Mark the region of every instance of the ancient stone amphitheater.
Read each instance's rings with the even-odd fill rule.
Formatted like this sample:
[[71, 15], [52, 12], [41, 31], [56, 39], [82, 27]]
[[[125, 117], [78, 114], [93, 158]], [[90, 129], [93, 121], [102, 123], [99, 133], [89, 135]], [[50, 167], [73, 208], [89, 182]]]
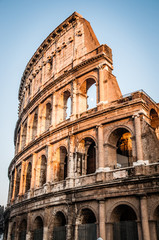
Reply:
[[56, 28], [42, 43], [28, 63], [22, 77], [19, 90], [19, 117], [15, 130], [15, 156], [10, 164], [8, 174], [10, 182], [7, 207], [5, 211], [5, 230], [4, 239], [11, 240], [89, 240], [96, 240], [99, 236], [104, 240], [159, 240], [159, 234], [159, 117], [159, 106], [142, 89], [122, 97], [116, 78], [112, 73], [113, 68], [112, 51], [106, 44], [100, 45], [88, 21], [79, 14], [75, 12]]

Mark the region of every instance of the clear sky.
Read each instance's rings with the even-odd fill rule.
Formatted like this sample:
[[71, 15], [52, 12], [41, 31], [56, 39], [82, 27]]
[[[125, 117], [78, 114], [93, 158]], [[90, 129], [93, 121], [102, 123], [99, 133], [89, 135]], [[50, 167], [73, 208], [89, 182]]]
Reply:
[[0, 121], [0, 144], [1, 148], [0, 167], [0, 205], [6, 205], [8, 188], [8, 180], [7, 176], [8, 166], [14, 155], [14, 146], [13, 139], [15, 126], [18, 116], [18, 91], [21, 77], [27, 63], [44, 39], [64, 20], [75, 11], [79, 13], [90, 22], [93, 29], [101, 45], [105, 43], [111, 47], [113, 52], [114, 68], [114, 74], [117, 78], [120, 87], [123, 94], [143, 89], [157, 102], [159, 102], [159, 96], [158, 92], [159, 84], [159, 79], [158, 75], [159, 69], [159, 0], [106, 0], [82, 0], [78, 1], [72, 0], [62, 0], [58, 1], [50, 0], [0, 0], [0, 88], [1, 92], [0, 97], [1, 110]]

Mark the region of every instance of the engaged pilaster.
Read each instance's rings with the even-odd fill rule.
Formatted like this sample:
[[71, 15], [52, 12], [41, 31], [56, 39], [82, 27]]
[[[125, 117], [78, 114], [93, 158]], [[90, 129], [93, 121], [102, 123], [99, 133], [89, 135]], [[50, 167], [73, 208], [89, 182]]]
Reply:
[[98, 163], [97, 167], [100, 171], [101, 170], [105, 167], [104, 160], [104, 154], [103, 139], [103, 127], [104, 126], [100, 125], [98, 127], [97, 125], [98, 135]]
[[68, 167], [68, 178], [73, 178], [74, 176], [74, 158], [73, 154], [74, 150], [74, 136], [72, 135], [73, 136], [69, 136], [68, 139], [68, 147], [69, 145], [68, 154], [68, 158], [69, 162]]
[[104, 200], [100, 200], [99, 203], [99, 236], [104, 240], [106, 240], [106, 233], [105, 218], [105, 202]]
[[37, 158], [37, 154], [35, 153], [33, 154], [32, 163], [32, 170], [31, 183], [31, 189], [34, 189], [35, 185], [35, 177], [36, 179], [35, 172]]
[[137, 160], [143, 160], [143, 151], [142, 147], [141, 132], [141, 126], [140, 117], [139, 115], [135, 115], [134, 117], [135, 129], [136, 145], [137, 153]]
[[101, 63], [98, 67], [98, 103], [100, 103], [104, 101], [104, 92], [103, 77], [103, 73], [104, 65], [102, 64]]
[[148, 215], [147, 204], [147, 200], [146, 196], [142, 196], [140, 199], [140, 203], [141, 215], [142, 228], [143, 234], [143, 240], [150, 240], [149, 224], [148, 219]]
[[25, 176], [25, 163], [23, 160], [21, 170], [20, 183], [19, 194], [20, 196], [24, 194], [25, 192], [24, 180]]
[[52, 163], [52, 145], [50, 145], [52, 144], [48, 145], [48, 152], [47, 167], [47, 175], [46, 182], [51, 182], [52, 178], [51, 180], [52, 173], [51, 175]]

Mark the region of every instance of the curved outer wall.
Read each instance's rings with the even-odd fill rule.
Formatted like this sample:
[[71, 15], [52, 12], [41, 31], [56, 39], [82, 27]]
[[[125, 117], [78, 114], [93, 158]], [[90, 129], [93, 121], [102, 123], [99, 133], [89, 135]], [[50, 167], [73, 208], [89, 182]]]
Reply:
[[[4, 239], [22, 239], [23, 234], [28, 239], [36, 239], [36, 230], [40, 231], [44, 239], [59, 239], [55, 237], [58, 227], [63, 227], [63, 239], [82, 239], [83, 230], [87, 234], [92, 227], [96, 238], [100, 236], [105, 240], [115, 239], [116, 223], [123, 219], [137, 223], [137, 236], [139, 240], [157, 239], [157, 223], [159, 219], [158, 200], [159, 146], [158, 142], [159, 132], [158, 106], [144, 91], [138, 91], [123, 97], [115, 77], [112, 73], [113, 67], [111, 49], [106, 45], [100, 45], [88, 21], [75, 12], [61, 24], [48, 36], [37, 50], [27, 65], [22, 78], [19, 90], [19, 118], [16, 125], [15, 134], [15, 156], [10, 165], [8, 173], [10, 184], [5, 223], [6, 223]], [[94, 93], [95, 103], [93, 107], [88, 106], [89, 100], [93, 97], [88, 95], [91, 88]], [[123, 211], [130, 212], [130, 219], [123, 217]], [[86, 223], [90, 229], [82, 228]], [[123, 150], [124, 145], [127, 149]]]

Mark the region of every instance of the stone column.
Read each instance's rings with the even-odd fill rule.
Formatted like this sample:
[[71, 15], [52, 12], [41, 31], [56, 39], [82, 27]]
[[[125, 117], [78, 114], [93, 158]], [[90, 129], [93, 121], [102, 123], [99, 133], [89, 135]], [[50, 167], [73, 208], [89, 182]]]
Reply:
[[73, 235], [73, 221], [75, 213], [75, 209], [74, 206], [70, 205], [69, 204], [68, 202], [68, 221], [66, 227], [66, 239], [68, 240], [72, 240], [74, 236]]
[[75, 226], [75, 240], [78, 240], [78, 228], [79, 224], [76, 223]]
[[53, 97], [52, 110], [52, 126], [55, 127], [56, 123], [56, 93], [53, 93]]
[[77, 86], [76, 79], [74, 79], [72, 83], [72, 111], [71, 120], [72, 120], [76, 119], [77, 109]]
[[41, 105], [41, 111], [40, 111], [41, 113], [40, 117], [41, 121], [40, 126], [40, 134], [42, 134], [45, 130], [46, 116], [46, 104], [44, 103], [42, 104]]
[[108, 224], [108, 222], [106, 223], [107, 227], [106, 236], [106, 240], [112, 240], [113, 238], [113, 223], [109, 222]]
[[36, 177], [36, 173], [35, 175], [36, 170], [35, 172], [36, 168], [37, 154], [35, 153], [33, 154], [32, 163], [32, 168], [31, 183], [31, 189], [34, 189], [35, 187], [35, 185], [36, 181], [35, 183]]
[[16, 183], [17, 173], [17, 169], [15, 168], [14, 178], [13, 189], [12, 196], [12, 200], [16, 199], [15, 198], [15, 193]]
[[98, 101], [99, 103], [104, 101], [104, 92], [105, 88], [104, 90], [103, 77], [103, 73], [104, 65], [102, 64], [98, 66], [98, 85], [99, 91], [98, 92], [99, 96], [98, 97]]
[[141, 217], [142, 226], [143, 240], [150, 240], [149, 224], [148, 219], [148, 215], [147, 204], [147, 200], [146, 196], [142, 196], [140, 199], [140, 203]]
[[55, 145], [53, 145], [53, 150], [52, 161], [53, 159], [52, 168], [52, 180], [54, 183], [57, 179], [57, 160], [58, 156], [60, 153], [59, 154], [59, 150], [58, 148], [57, 150]]
[[7, 240], [11, 240], [11, 234], [12, 226], [12, 222], [9, 222], [8, 230], [7, 239]]
[[48, 148], [48, 152], [47, 167], [47, 173], [46, 182], [51, 182], [52, 178], [51, 180], [52, 173], [51, 175], [52, 163], [52, 153], [53, 149], [51, 144], [47, 146]]
[[25, 145], [23, 146], [26, 146], [27, 145], [29, 141], [28, 142], [29, 130], [29, 124], [28, 126], [29, 120], [28, 122], [29, 118], [28, 117], [27, 122], [27, 127], [26, 136]]
[[42, 120], [42, 115], [41, 117], [42, 109], [42, 105], [41, 103], [38, 107], [38, 117], [37, 130], [37, 135], [38, 137], [41, 133], [41, 128], [42, 122], [41, 124]]
[[99, 236], [104, 240], [106, 240], [106, 232], [105, 217], [105, 202], [104, 200], [100, 200], [99, 203]]
[[105, 167], [104, 160], [104, 154], [103, 139], [103, 127], [104, 126], [100, 125], [98, 127], [98, 163], [97, 167], [100, 171], [101, 168], [101, 170]]
[[141, 124], [139, 115], [135, 115], [137, 116], [134, 116], [135, 130], [136, 143], [137, 155], [137, 160], [143, 160], [143, 151], [142, 147], [141, 132]]
[[66, 227], [66, 239], [68, 240], [72, 240], [73, 239], [72, 232], [72, 224], [67, 224]]
[[27, 227], [26, 236], [26, 240], [31, 240], [32, 238], [32, 233], [31, 228], [32, 224], [31, 226], [32, 222], [32, 214], [29, 212], [27, 216]]
[[54, 108], [53, 110], [54, 106], [54, 104], [53, 106], [54, 102], [53, 93], [51, 96], [51, 124], [50, 125], [54, 127], [53, 124], [53, 114]]
[[48, 226], [44, 226], [43, 233], [43, 240], [47, 240], [48, 238]]
[[49, 227], [50, 215], [50, 209], [49, 208], [45, 208], [44, 213], [44, 218], [43, 227], [44, 225], [43, 230], [43, 240], [48, 240], [49, 232], [48, 225]]
[[26, 142], [26, 146], [31, 140], [31, 128], [30, 124], [31, 120], [31, 116], [29, 113], [28, 117], [27, 126], [27, 133]]
[[21, 123], [20, 131], [19, 135], [20, 133], [19, 142], [19, 147], [18, 151], [19, 153], [22, 149], [21, 150], [22, 142], [22, 125]]
[[20, 196], [24, 194], [25, 192], [24, 180], [25, 178], [25, 165], [26, 165], [24, 161], [22, 161], [21, 174], [20, 179], [19, 194]]
[[74, 177], [74, 161], [73, 157], [74, 145], [74, 136], [69, 136], [68, 139], [68, 152], [69, 150], [68, 155], [68, 177], [70, 178]]

